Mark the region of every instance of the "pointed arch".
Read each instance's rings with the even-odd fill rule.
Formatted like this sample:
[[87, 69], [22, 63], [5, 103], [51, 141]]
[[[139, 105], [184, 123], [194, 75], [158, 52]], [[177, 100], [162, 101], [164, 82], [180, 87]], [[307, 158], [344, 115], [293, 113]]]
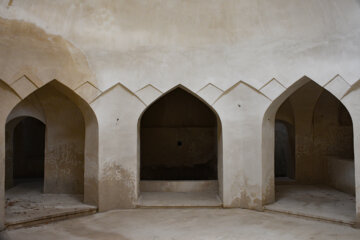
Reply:
[[[142, 143], [141, 136], [142, 126], [142, 122], [147, 113], [158, 103], [162, 101], [162, 100], [166, 101], [165, 98], [177, 92], [183, 92], [185, 97], [187, 94], [191, 97], [196, 101], [198, 101], [201, 106], [204, 106], [203, 110], [209, 111], [209, 114], [214, 116], [214, 120], [217, 130], [216, 135], [217, 149], [216, 147], [217, 155], [217, 160], [216, 171], [217, 173], [216, 180], [218, 180], [219, 189], [219, 193], [223, 192], [222, 191], [222, 127], [220, 118], [216, 110], [203, 99], [195, 93], [190, 90], [182, 85], [180, 84], [165, 92], [155, 99], [143, 110], [138, 119], [138, 169], [139, 173], [138, 176], [138, 180], [140, 183], [141, 155], [141, 149]], [[180, 147], [182, 144], [182, 140], [177, 143]], [[182, 103], [179, 103], [181, 107]], [[158, 119], [153, 121], [160, 120]]]
[[[84, 201], [85, 203], [97, 206], [98, 202], [98, 124], [97, 119], [92, 109], [87, 102], [72, 90], [57, 80], [52, 81], [37, 89], [31, 93], [23, 100], [19, 99], [5, 116], [5, 121], [9, 122], [14, 119], [24, 117], [34, 117], [47, 125], [47, 129], [53, 128], [51, 131], [46, 130], [48, 135], [52, 130], [53, 138], [47, 137], [49, 152], [50, 146], [56, 151], [61, 152], [61, 149], [56, 149], [57, 137], [62, 137], [62, 128], [67, 127], [66, 134], [70, 142], [64, 142], [62, 146], [66, 150], [69, 155], [74, 154], [81, 157], [83, 162], [81, 181], [83, 181], [81, 191], [84, 195]], [[82, 143], [77, 146], [75, 142], [70, 143], [72, 138], [79, 139]], [[4, 168], [4, 158], [2, 158], [0, 163], [2, 168]], [[59, 192], [67, 190], [58, 185]], [[72, 136], [71, 133], [79, 131], [76, 136]], [[68, 116], [62, 115], [66, 110]], [[5, 128], [5, 122], [2, 126], [3, 131]], [[9, 102], [9, 99], [4, 99], [4, 102]], [[75, 125], [76, 121], [81, 125]], [[1, 191], [1, 195], [4, 195], [4, 191]], [[70, 191], [79, 191], [77, 190], [68, 190]], [[53, 156], [49, 155], [50, 159]], [[48, 154], [52, 154], [50, 151]]]
[[[1, 101], [0, 108], [0, 176], [5, 176], [5, 129], [6, 119], [11, 110], [21, 99], [11, 87], [5, 82], [0, 79], [0, 103]], [[4, 223], [5, 217], [5, 177], [1, 177], [0, 180], [0, 230], [4, 228], [5, 222]]]
[[[311, 118], [310, 121], [315, 125], [314, 121], [321, 119], [320, 114], [315, 114], [317, 110], [321, 108], [319, 104], [325, 104], [327, 100], [325, 99], [334, 99], [330, 101], [330, 103], [335, 102], [335, 99], [346, 112], [350, 114], [350, 111], [347, 110], [341, 99], [339, 99], [323, 87], [319, 85], [311, 79], [307, 77], [303, 77], [288, 88], [277, 98], [273, 101], [267, 109], [263, 117], [262, 132], [262, 201], [264, 205], [275, 202], [275, 181], [274, 168], [275, 162], [274, 158], [275, 140], [274, 132], [276, 115], [280, 107], [294, 93], [306, 86], [307, 89], [316, 89], [310, 86], [317, 86], [319, 90], [315, 94], [311, 94], [312, 98], [311, 102], [312, 110], [304, 110], [311, 112], [307, 118]], [[322, 176], [321, 175], [314, 177], [314, 179], [308, 181], [318, 181]], [[298, 180], [301, 182], [305, 181], [305, 175]], [[318, 151], [319, 146], [321, 145], [317, 144], [316, 151]], [[309, 102], [310, 95], [306, 98]], [[320, 168], [314, 166], [315, 170]], [[334, 118], [338, 118], [337, 114]], [[296, 100], [301, 102], [301, 99]], [[297, 116], [300, 116], [300, 111]], [[302, 174], [298, 175], [302, 176]], [[312, 84], [314, 85], [307, 85]]]

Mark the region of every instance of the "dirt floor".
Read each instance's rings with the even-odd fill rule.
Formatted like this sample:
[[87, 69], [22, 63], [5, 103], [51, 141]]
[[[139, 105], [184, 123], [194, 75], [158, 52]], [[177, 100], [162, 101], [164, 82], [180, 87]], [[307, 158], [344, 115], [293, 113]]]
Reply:
[[5, 222], [7, 226], [10, 226], [27, 222], [35, 221], [37, 220], [69, 215], [71, 214], [91, 211], [96, 211], [96, 207], [82, 203], [83, 195], [63, 194], [46, 194], [42, 193], [42, 182], [35, 180], [33, 181], [25, 182], [17, 185], [14, 187], [6, 191], [6, 211]]
[[0, 239], [11, 240], [58, 240], [62, 239], [81, 240], [89, 239], [114, 240], [122, 239], [133, 240], [199, 240], [226, 239], [233, 240], [237, 239], [256, 240], [264, 239], [268, 240], [313, 239], [317, 240], [326, 239], [353, 239], [360, 240], [360, 229], [355, 229], [349, 226], [306, 219], [280, 214], [237, 209], [210, 209], [200, 208], [188, 209], [145, 209], [117, 210], [63, 221], [37, 227], [6, 231], [1, 233]]
[[329, 187], [320, 185], [280, 185], [276, 187], [276, 202], [272, 204], [265, 206], [265, 209], [273, 211], [286, 213], [317, 218], [325, 220], [351, 224], [355, 223], [356, 217], [355, 196], [341, 192]]

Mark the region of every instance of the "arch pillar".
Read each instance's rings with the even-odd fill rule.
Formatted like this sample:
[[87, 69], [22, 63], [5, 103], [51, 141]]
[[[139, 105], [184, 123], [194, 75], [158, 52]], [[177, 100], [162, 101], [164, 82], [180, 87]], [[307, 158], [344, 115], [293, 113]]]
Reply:
[[[97, 205], [98, 199], [98, 188], [97, 184], [98, 168], [98, 143], [97, 132], [98, 130], [96, 117], [89, 105], [72, 90], [56, 80], [54, 80], [38, 89], [28, 94], [35, 95], [41, 100], [45, 101], [50, 90], [58, 92], [66, 101], [74, 105], [74, 108], [79, 108], [80, 114], [82, 114], [85, 121], [85, 135], [85, 147], [79, 146], [79, 149], [83, 149], [85, 155], [84, 160], [85, 164], [84, 168], [84, 202], [88, 204]], [[5, 130], [6, 122], [18, 117], [33, 116], [44, 121], [46, 114], [36, 110], [43, 109], [43, 102], [36, 108], [29, 100], [30, 95], [23, 100], [9, 87], [7, 85], [0, 81], [0, 101], [3, 103], [0, 107], [0, 135], [0, 228], [4, 228], [5, 218], [5, 197], [5, 144]], [[53, 107], [49, 105], [47, 110], [52, 111]], [[61, 118], [57, 122], [61, 124]], [[55, 104], [55, 106], [59, 106], [59, 104]], [[15, 110], [18, 105], [20, 107]], [[56, 115], [55, 111], [52, 115]]]
[[262, 189], [261, 150], [262, 146], [261, 135], [261, 128], [263, 115], [270, 103], [269, 99], [256, 90], [245, 84], [240, 82], [222, 95], [217, 102], [213, 105], [222, 120], [223, 136], [223, 203], [224, 207], [235, 207], [262, 210]]
[[99, 159], [102, 159], [99, 163], [99, 211], [103, 211], [122, 208], [132, 208], [136, 206], [139, 190], [139, 175], [138, 168], [139, 164], [138, 153], [138, 117], [145, 108], [145, 104], [136, 96], [121, 85], [117, 84], [112, 88], [105, 92], [92, 103], [91, 105], [97, 115], [99, 127]]
[[[283, 102], [296, 91], [312, 80], [306, 77], [303, 77], [289, 87], [276, 98], [267, 109], [264, 115], [262, 129], [262, 163], [263, 175], [262, 179], [263, 205], [269, 204], [275, 202], [275, 187], [274, 164], [274, 146], [275, 148], [274, 134], [275, 118], [277, 111]], [[341, 98], [342, 94], [337, 94], [331, 89], [324, 88], [319, 85], [323, 89], [328, 91], [339, 100], [347, 109], [353, 121], [354, 141], [355, 184], [356, 188], [355, 190], [356, 194], [356, 222], [359, 226], [360, 218], [360, 200], [359, 196], [360, 192], [360, 165], [359, 161], [360, 157], [360, 149], [356, 147], [360, 144], [360, 92], [359, 88], [354, 88]], [[297, 115], [304, 119], [305, 111], [307, 109], [301, 109], [306, 106], [300, 106], [298, 110]], [[306, 101], [312, 101], [314, 105], [316, 99], [307, 98]], [[307, 122], [312, 121], [309, 116], [305, 116]]]
[[354, 138], [354, 159], [355, 181], [356, 207], [356, 227], [360, 228], [360, 146], [360, 91], [360, 87], [357, 86], [345, 96], [340, 101], [345, 105], [349, 112], [351, 116], [353, 124]]
[[0, 104], [0, 162], [0, 230], [4, 229], [5, 225], [5, 151], [6, 153], [5, 146], [5, 131], [6, 119], [8, 115], [17, 103], [21, 100], [19, 96], [6, 84], [0, 80], [0, 102], [3, 104]]

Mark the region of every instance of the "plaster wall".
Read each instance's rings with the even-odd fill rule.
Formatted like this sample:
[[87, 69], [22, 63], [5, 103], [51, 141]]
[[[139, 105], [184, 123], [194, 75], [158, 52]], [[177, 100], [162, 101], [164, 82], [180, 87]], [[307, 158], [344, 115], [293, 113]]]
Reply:
[[135, 207], [139, 191], [139, 181], [140, 177], [138, 169], [139, 168], [138, 147], [138, 120], [140, 115], [145, 108], [145, 104], [136, 96], [120, 85], [116, 85], [102, 96], [95, 100], [91, 105], [95, 112], [99, 123], [99, 159], [102, 159], [99, 163], [99, 210], [102, 211], [119, 208], [130, 208]]
[[224, 93], [222, 97], [213, 105], [215, 109], [218, 113], [222, 123], [223, 154], [222, 179], [223, 188], [222, 193], [223, 205], [226, 207], [238, 207], [254, 209], [261, 209], [262, 205], [261, 180], [262, 180], [261, 171], [256, 170], [261, 168], [261, 132], [262, 118], [267, 107], [271, 101], [266, 97], [242, 82], [240, 82], [229, 91]]
[[[352, 179], [352, 174], [347, 176], [345, 171], [339, 172], [337, 176], [333, 175], [334, 171], [328, 170], [329, 164], [333, 166], [338, 162], [328, 162], [329, 157], [336, 157], [342, 159], [347, 159], [351, 162], [354, 161], [353, 152], [354, 152], [353, 139], [353, 130], [351, 117], [346, 109], [339, 100], [326, 90], [322, 88], [314, 82], [309, 82], [299, 89], [288, 98], [279, 109], [275, 119], [292, 123], [295, 128], [295, 160], [296, 168], [295, 178], [298, 183], [305, 184], [323, 184], [334, 183], [335, 179], [346, 178]], [[350, 188], [345, 188], [348, 193]]]
[[200, 181], [202, 180], [194, 181], [146, 181], [142, 180], [144, 181], [140, 181], [140, 191], [143, 192], [211, 192], [218, 193], [219, 189], [219, 185], [218, 181], [214, 180], [208, 180]]
[[1, 171], [0, 178], [0, 229], [4, 228], [5, 210], [5, 154], [5, 132], [6, 118], [12, 109], [20, 100], [20, 99], [10, 87], [6, 84], [0, 80], [0, 101], [7, 104], [0, 104], [0, 126], [2, 126], [0, 129], [0, 160], [2, 164], [0, 164], [0, 173]]
[[[165, 0], [148, 1], [134, 0], [77, 1], [67, 0], [59, 2], [44, 0], [26, 1], [22, 0], [14, 1], [9, 5], [9, 1], [4, 0], [0, 1], [0, 15], [5, 19], [20, 20], [33, 24], [49, 33], [60, 37], [51, 39], [52, 43], [63, 38], [73, 45], [74, 49], [69, 48], [71, 55], [80, 50], [85, 56], [96, 78], [95, 83], [100, 90], [104, 91], [119, 82], [134, 92], [150, 83], [164, 92], [180, 83], [195, 92], [210, 82], [224, 90], [228, 89], [241, 79], [258, 90], [275, 76], [286, 88], [306, 74], [323, 85], [338, 73], [352, 84], [359, 79], [359, 42], [360, 3], [356, 0], [345, 0], [340, 3], [336, 0], [315, 0], [299, 2], [295, 0], [257, 1], [248, 0], [242, 1], [177, 1], [169, 3]], [[88, 74], [81, 61], [74, 61], [68, 57], [69, 64], [63, 65], [66, 61], [59, 61], [60, 66], [56, 66], [55, 60], [50, 57], [41, 59], [51, 60], [54, 72], [61, 74], [61, 66], [65, 67], [63, 74], [75, 73]], [[76, 77], [67, 75], [61, 81], [77, 82]], [[21, 50], [14, 47], [14, 55], [21, 56]], [[29, 48], [24, 43], [23, 52], [27, 54]], [[42, 66], [28, 60], [30, 66]], [[13, 61], [1, 65], [6, 69]], [[51, 53], [54, 44], [45, 49]], [[66, 56], [61, 54], [59, 58], [65, 60]], [[62, 53], [64, 48], [60, 47], [58, 53]], [[16, 46], [15, 41], [11, 45]]]
[[[67, 98], [53, 87], [48, 85], [32, 94], [14, 108], [7, 119], [9, 121], [15, 117], [22, 118], [29, 116], [38, 117], [46, 123], [45, 144], [45, 160], [44, 192], [49, 193], [71, 193], [82, 194], [84, 190], [84, 137], [84, 121], [80, 110]], [[8, 141], [10, 149], [12, 143]]]
[[359, 105], [360, 97], [359, 86], [357, 83], [342, 100], [342, 101], [348, 110], [352, 118], [354, 133], [354, 157], [355, 183], [356, 206], [357, 221], [360, 222], [360, 179], [359, 175], [360, 165], [359, 160], [358, 160], [360, 156], [360, 151], [358, 147], [357, 147], [360, 143], [360, 134], [359, 130], [360, 124], [359, 126], [360, 114], [360, 103]]
[[44, 193], [64, 193], [83, 194], [84, 190], [84, 149], [85, 129], [83, 117], [79, 109], [69, 100], [54, 88], [49, 87], [39, 90], [37, 94], [41, 100], [42, 105], [46, 116], [47, 121], [45, 155], [45, 170]]
[[[85, 132], [84, 154], [85, 162], [85, 201], [100, 204], [100, 210], [134, 207], [139, 189], [139, 151], [138, 120], [146, 106], [167, 91], [180, 84], [198, 95], [215, 109], [222, 122], [222, 144], [217, 154], [223, 158], [219, 171], [220, 194], [226, 207], [240, 207], [261, 209], [262, 205], [274, 199], [273, 153], [274, 125], [276, 111], [285, 99], [308, 80], [302, 76], [307, 76], [342, 100], [350, 112], [354, 125], [354, 146], [359, 145], [359, 93], [356, 85], [360, 75], [360, 5], [358, 0], [326, 0], [298, 1], [294, 0], [258, 1], [168, 1], [164, 0], [148, 1], [135, 0], [75, 1], [22, 0], [14, 1], [0, 0], [0, 56], [7, 56], [0, 59], [0, 78], [7, 83], [1, 91], [1, 114], [0, 125], [5, 126], [5, 119], [16, 103], [54, 79], [58, 79], [65, 87], [57, 86], [80, 110], [84, 118]], [[357, 213], [360, 214], [360, 177], [356, 174]], [[0, 135], [0, 161], [4, 159], [4, 134]], [[355, 146], [355, 170], [360, 173], [359, 151]], [[304, 128], [311, 124], [310, 116], [304, 114]], [[0, 193], [0, 215], [3, 214], [3, 195]], [[300, 115], [307, 109], [305, 105], [295, 115]], [[306, 140], [308, 130], [304, 129], [304, 135], [300, 140]], [[3, 178], [0, 182], [2, 194], [4, 182]], [[0, 164], [0, 172], [5, 169]]]
[[309, 82], [293, 94], [289, 99], [291, 103], [294, 115], [295, 123], [295, 157], [296, 161], [295, 172], [296, 180], [301, 183], [319, 183], [323, 181], [325, 172], [323, 170], [325, 166], [313, 144], [313, 116], [316, 104], [321, 93], [322, 93], [323, 89], [313, 82]]
[[328, 183], [336, 189], [350, 194], [355, 195], [355, 180], [354, 161], [352, 161], [348, 159], [344, 159], [333, 157], [327, 159]]

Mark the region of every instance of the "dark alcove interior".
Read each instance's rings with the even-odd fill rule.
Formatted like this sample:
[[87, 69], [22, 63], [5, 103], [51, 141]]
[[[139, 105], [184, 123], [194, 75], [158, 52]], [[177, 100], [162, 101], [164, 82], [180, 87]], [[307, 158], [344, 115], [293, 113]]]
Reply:
[[148, 108], [144, 113], [141, 119], [140, 126], [140, 174], [141, 180], [217, 180], [217, 118], [214, 112], [204, 103], [192, 95], [181, 88], [177, 88], [159, 99]]

